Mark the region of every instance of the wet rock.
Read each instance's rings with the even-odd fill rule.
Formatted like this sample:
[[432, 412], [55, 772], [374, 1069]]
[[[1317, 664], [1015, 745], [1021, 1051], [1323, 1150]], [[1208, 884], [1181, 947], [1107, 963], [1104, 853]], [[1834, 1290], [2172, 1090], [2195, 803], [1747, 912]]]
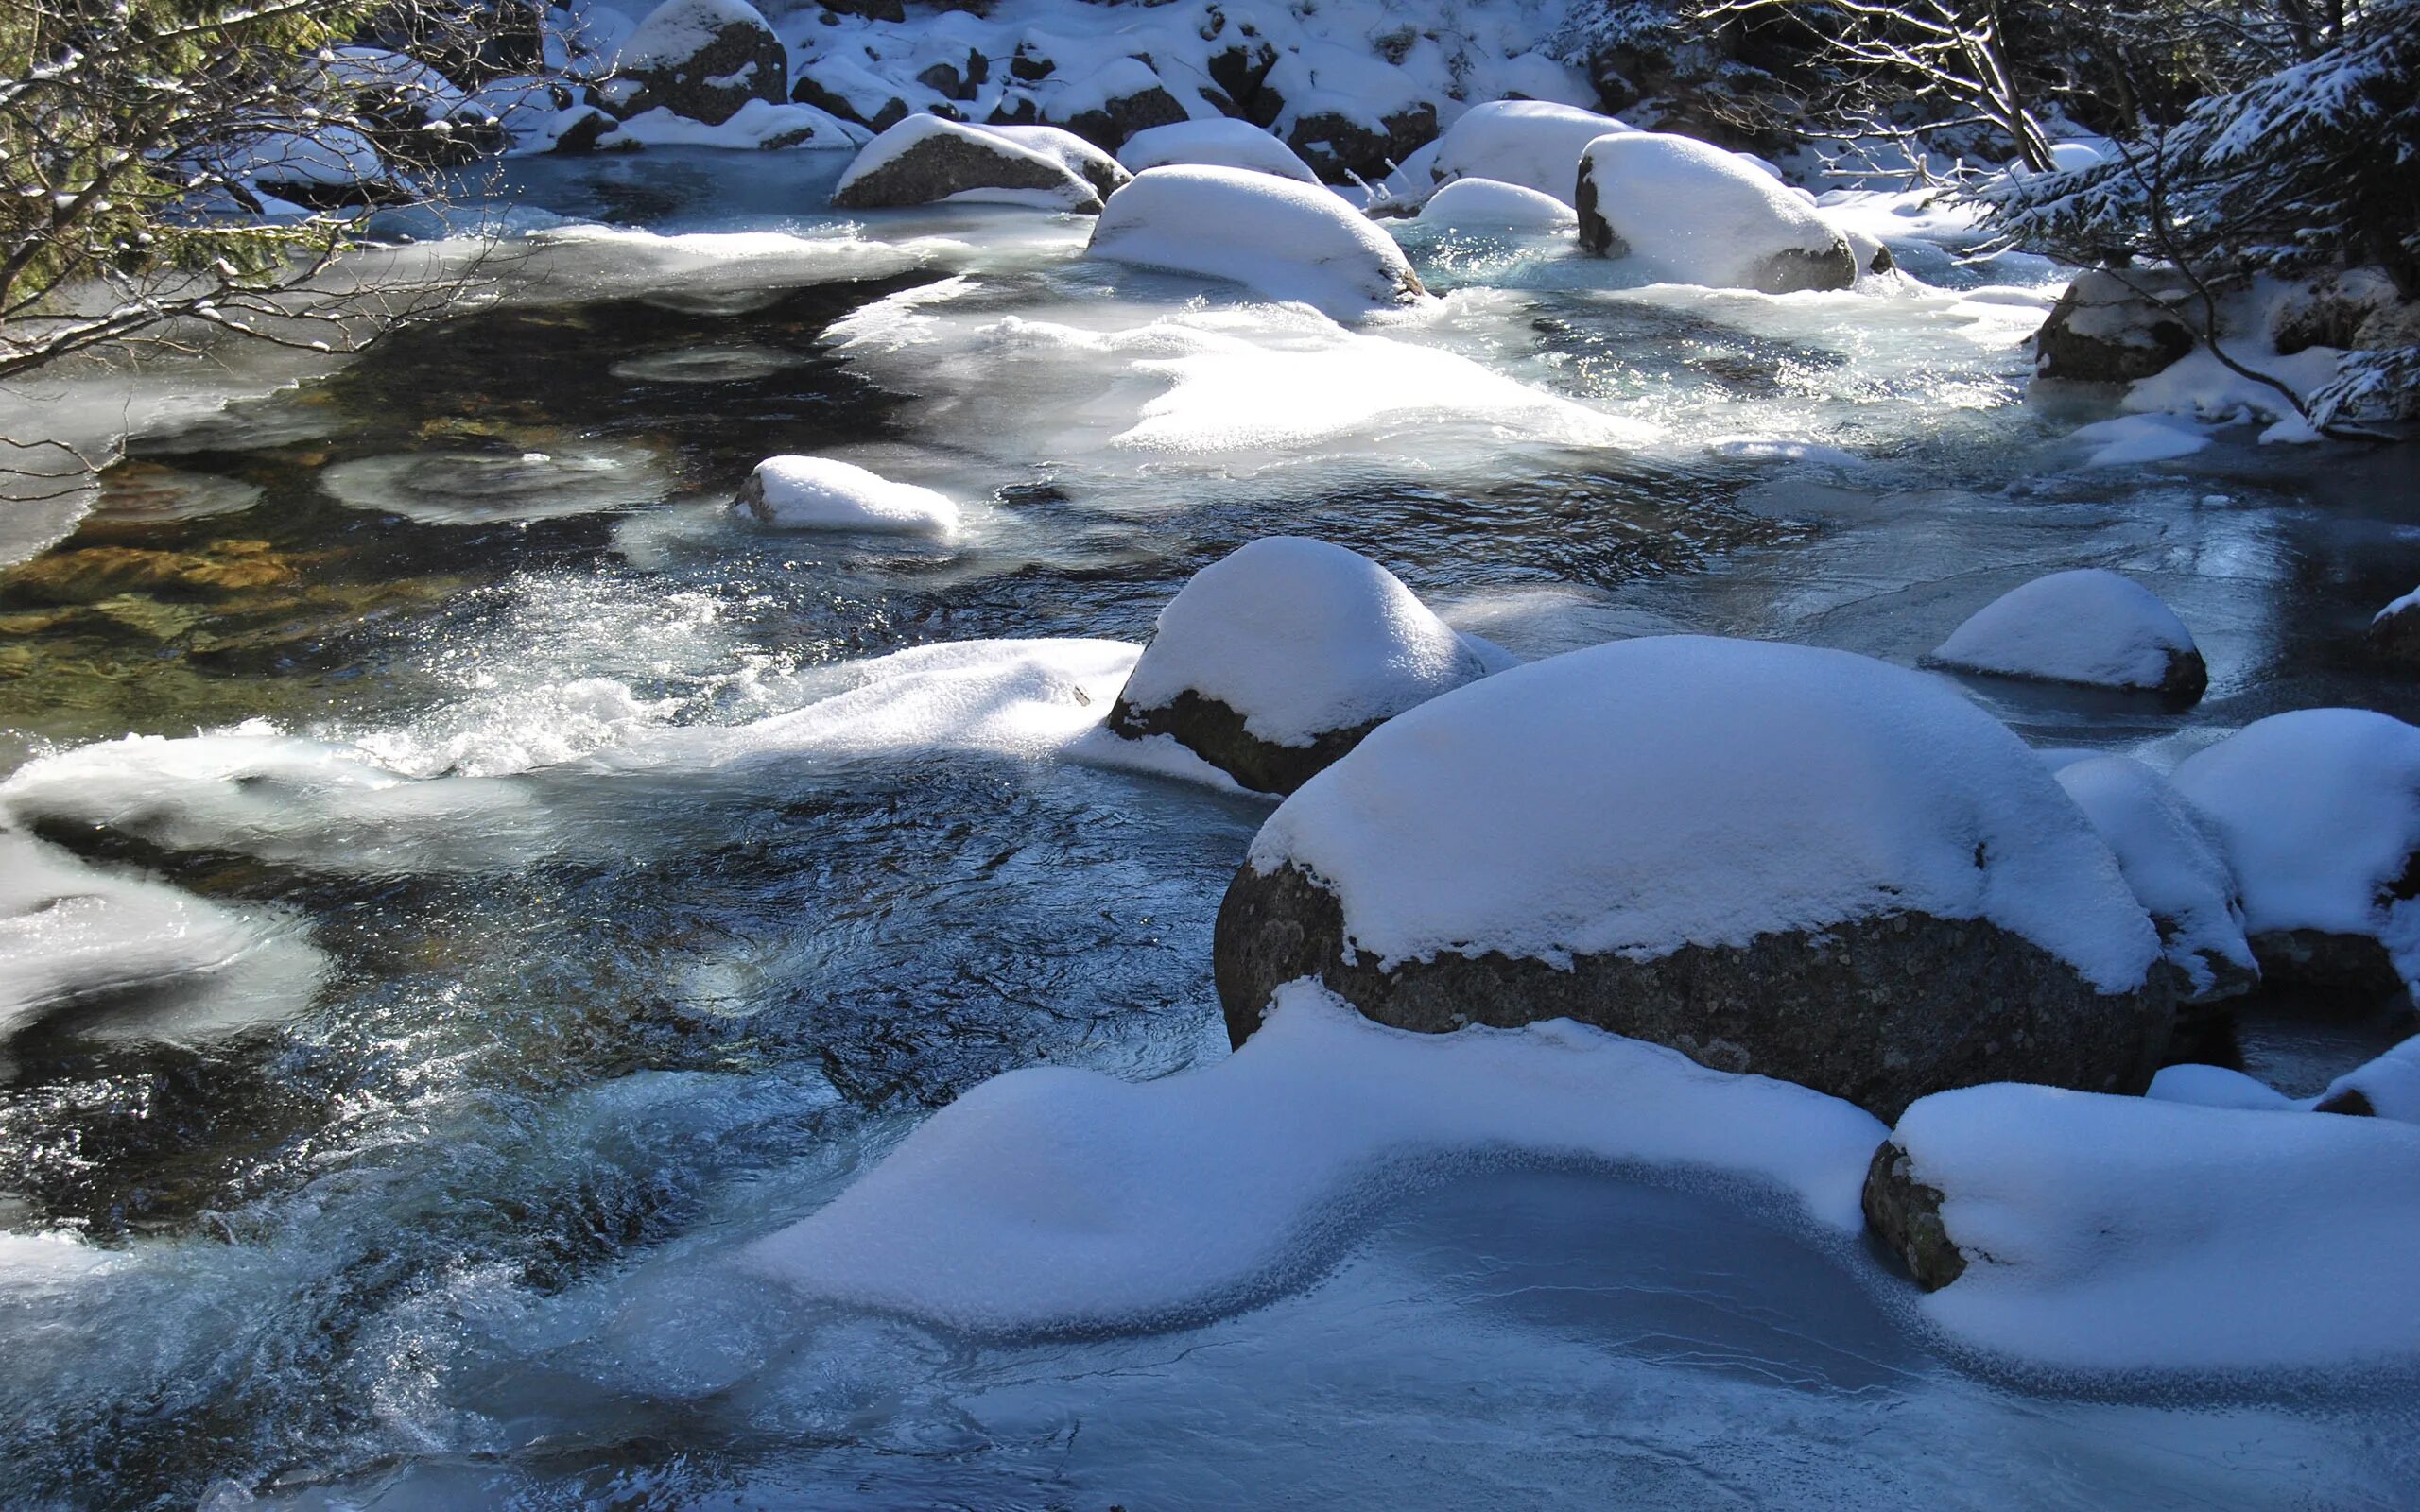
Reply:
[[1923, 1290], [1935, 1291], [1960, 1279], [1968, 1261], [1949, 1235], [1940, 1214], [1944, 1193], [1914, 1180], [1910, 1157], [1894, 1142], [1887, 1141], [1877, 1147], [1862, 1188], [1861, 1204], [1870, 1231], [1901, 1261]]
[[1098, 214], [1103, 201], [1090, 184], [1057, 159], [1020, 145], [997, 131], [919, 114], [900, 123], [867, 145], [837, 183], [831, 203], [838, 209], [871, 209], [927, 204], [954, 198], [1042, 202], [1079, 213]]
[[256, 506], [264, 495], [260, 488], [233, 478], [182, 471], [152, 463], [127, 461], [114, 465], [102, 474], [100, 495], [83, 527], [88, 534], [96, 528], [148, 527], [239, 512]]
[[2180, 308], [2191, 292], [2180, 275], [2131, 269], [2122, 277], [2104, 269], [2082, 273], [2066, 289], [2033, 339], [2037, 353], [2036, 375], [2042, 378], [2088, 383], [2127, 384], [2163, 370], [2191, 351], [2197, 341]]
[[614, 92], [605, 103], [625, 120], [659, 107], [709, 125], [721, 125], [752, 98], [779, 105], [789, 96], [789, 63], [786, 49], [763, 17], [747, 0], [666, 0], [641, 23], [622, 46], [615, 64]]
[[2206, 662], [2180, 618], [2150, 590], [2121, 575], [2102, 569], [2079, 569], [2039, 576], [1999, 596], [1968, 618], [1925, 659], [1930, 664], [1960, 670], [2077, 685], [2147, 691], [2185, 704], [2199, 698], [2208, 686]]

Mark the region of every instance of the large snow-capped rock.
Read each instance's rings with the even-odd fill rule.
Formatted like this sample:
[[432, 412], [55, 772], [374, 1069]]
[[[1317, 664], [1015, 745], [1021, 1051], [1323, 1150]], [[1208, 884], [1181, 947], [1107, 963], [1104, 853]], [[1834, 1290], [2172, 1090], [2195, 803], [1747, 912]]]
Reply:
[[735, 505], [763, 523], [780, 527], [950, 537], [959, 525], [959, 508], [953, 501], [933, 490], [886, 479], [867, 469], [828, 457], [781, 455], [759, 463], [741, 489]]
[[2420, 1125], [2420, 1037], [2406, 1040], [2359, 1068], [2335, 1079], [2315, 1101], [2316, 1111], [2348, 1115], [2379, 1117]]
[[1416, 218], [1424, 224], [1470, 229], [1547, 232], [1565, 229], [1573, 225], [1577, 217], [1566, 204], [1551, 196], [1520, 186], [1488, 179], [1463, 178], [1443, 185], [1423, 203]]
[[1249, 788], [1289, 794], [1393, 715], [1487, 674], [1491, 656], [1452, 630], [1386, 568], [1346, 548], [1307, 538], [1270, 537], [1253, 541], [1195, 576], [1161, 611], [1154, 635], [1109, 715], [1109, 729], [1132, 739], [1167, 733]]
[[1812, 204], [1737, 155], [1690, 138], [1665, 133], [1625, 131], [1590, 142], [1580, 156], [1573, 199], [1583, 250], [1630, 260], [1655, 278], [1668, 282], [1753, 289], [1772, 294], [1849, 287], [1857, 277], [1858, 262], [1848, 241]]
[[1233, 1040], [1249, 1037], [1278, 983], [1311, 974], [1377, 1021], [1425, 1031], [1567, 1017], [1677, 1048], [1706, 1065], [1804, 1082], [1888, 1117], [1927, 1091], [2001, 1077], [2137, 1091], [2152, 1074], [2169, 1035], [2170, 999], [2156, 932], [2106, 846], [2039, 761], [2013, 734], [1937, 679], [1845, 652], [1685, 635], [1614, 643], [1502, 672], [1397, 715], [1287, 800], [1262, 828], [1222, 903], [1216, 933], [1216, 977]]
[[1090, 182], [1057, 158], [1011, 140], [996, 131], [925, 115], [914, 115], [889, 129], [863, 146], [836, 184], [831, 201], [837, 209], [874, 209], [926, 204], [947, 200], [1026, 204], [1078, 213], [1098, 213], [1103, 202]]
[[1053, 159], [1093, 187], [1102, 200], [1132, 179], [1132, 175], [1117, 159], [1087, 140], [1062, 128], [1045, 125], [987, 125], [983, 129], [1027, 149]]
[[2112, 1370], [2310, 1367], [2333, 1370], [2420, 1355], [2420, 1127], [2383, 1119], [2325, 1117], [2004, 1085], [1971, 1088], [1924, 1099], [1909, 1108], [1871, 1165], [1864, 1204], [1872, 1226], [1932, 1294], [1921, 1305], [1931, 1321], [1973, 1346], [2056, 1366]]
[[[1037, 111], [1039, 118], [1063, 127], [1114, 153], [1139, 131], [1191, 119], [1190, 113], [1148, 64], [1128, 56], [1080, 77], [1062, 78], [1047, 104]], [[1017, 125], [1014, 113], [996, 118]], [[1002, 110], [1014, 111], [1005, 99]]]
[[1167, 165], [1208, 165], [1251, 170], [1316, 185], [1321, 181], [1308, 164], [1280, 140], [1248, 122], [1221, 118], [1183, 122], [1139, 131], [1120, 148], [1116, 160], [1133, 174]]
[[2216, 823], [2182, 797], [2168, 781], [2139, 762], [2124, 756], [2094, 756], [2058, 769], [2056, 778], [2115, 854], [2128, 885], [2158, 927], [2167, 957], [2186, 978], [2180, 1000], [2196, 1005], [2245, 994], [2257, 983], [2257, 967], [2245, 933], [2238, 885]]
[[786, 49], [762, 14], [745, 0], [664, 0], [623, 43], [601, 97], [618, 114], [630, 118], [658, 108], [713, 126], [725, 122], [752, 99], [779, 105], [789, 97], [789, 63]]
[[2385, 714], [2352, 708], [2294, 711], [2260, 720], [2181, 763], [2173, 777], [2176, 789], [2218, 823], [2241, 885], [2248, 935], [2266, 978], [2368, 1004], [2394, 996], [2420, 973], [2420, 730]]
[[1271, 298], [1306, 302], [1340, 318], [1420, 300], [1426, 292], [1394, 241], [1323, 189], [1252, 171], [1216, 166], [1178, 165], [1146, 170], [1111, 198], [1090, 240], [1088, 255], [1125, 263], [1231, 280]]
[[2161, 372], [2192, 351], [2198, 341], [2182, 310], [2192, 290], [2178, 273], [2135, 268], [2121, 274], [2095, 268], [2077, 275], [2034, 335], [2037, 377], [2083, 383], [2129, 383]]
[[1570, 106], [1534, 100], [1501, 100], [1479, 105], [1461, 115], [1438, 142], [1429, 171], [1440, 183], [1461, 178], [1487, 179], [1522, 186], [1570, 205], [1574, 195], [1581, 157], [1589, 145], [1604, 136], [1632, 130], [1617, 119]]
[[2152, 691], [2182, 700], [2197, 699], [2207, 687], [2207, 665], [2184, 623], [2156, 594], [2134, 580], [2105, 569], [2077, 569], [2037, 577], [2005, 593], [1971, 616], [1928, 655], [1930, 662], [1954, 669], [2074, 684]]

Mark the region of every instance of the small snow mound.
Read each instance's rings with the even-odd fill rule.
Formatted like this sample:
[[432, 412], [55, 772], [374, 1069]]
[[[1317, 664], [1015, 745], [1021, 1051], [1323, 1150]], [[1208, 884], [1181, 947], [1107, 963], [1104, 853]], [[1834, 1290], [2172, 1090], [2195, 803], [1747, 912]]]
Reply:
[[1569, 228], [1576, 218], [1569, 207], [1554, 197], [1517, 185], [1486, 179], [1463, 178], [1445, 184], [1426, 200], [1416, 218], [1423, 223], [1456, 227], [1546, 232]]
[[1334, 317], [1345, 318], [1422, 299], [1426, 292], [1394, 241], [1323, 189], [1246, 170], [1210, 166], [1172, 166], [1148, 169], [1111, 198], [1091, 238], [1089, 256], [1234, 281], [1273, 299], [1307, 302]]
[[1969, 1345], [2049, 1366], [2109, 1370], [2310, 1367], [2334, 1371], [2420, 1357], [2420, 1128], [2383, 1119], [2295, 1116], [1998, 1083], [1938, 1094], [1910, 1106], [1892, 1136], [1909, 1157], [1912, 1180], [1943, 1193], [1939, 1214], [1949, 1238], [1970, 1260], [1962, 1274], [1920, 1304], [1933, 1320]]
[[1778, 1189], [1827, 1229], [1854, 1232], [1860, 1176], [1884, 1126], [1852, 1106], [1784, 1082], [1709, 1071], [1668, 1050], [1561, 1022], [1438, 1038], [1371, 1024], [1315, 984], [1286, 987], [1263, 1031], [1235, 1056], [1184, 1074], [1139, 1084], [1066, 1067], [1017, 1070], [981, 1084], [928, 1120], [881, 1163], [816, 1214], [751, 1246], [742, 1262], [807, 1294], [980, 1332], [1178, 1326], [1306, 1281], [1323, 1256], [1304, 1239], [1368, 1207], [1383, 1182], [1401, 1194], [1460, 1154], [1581, 1160], [1742, 1177]]
[[2081, 569], [2047, 575], [2014, 589], [1975, 613], [1930, 653], [1929, 662], [1954, 669], [2080, 684], [2160, 691], [2197, 697], [2206, 683], [2206, 669], [2190, 633], [2170, 609], [2151, 591], [2122, 575], [2101, 569]]
[[928, 535], [947, 539], [956, 533], [960, 520], [956, 503], [935, 490], [884, 478], [859, 466], [821, 456], [778, 455], [759, 463], [739, 494], [736, 504], [763, 524], [788, 528]]
[[1583, 249], [1629, 258], [1652, 276], [1670, 282], [1775, 292], [1846, 288], [1856, 280], [1857, 261], [1846, 240], [1814, 206], [1784, 185], [1729, 152], [1701, 141], [1668, 133], [1626, 131], [1588, 143], [1579, 161], [1576, 202]]
[[1318, 186], [1322, 180], [1301, 157], [1271, 134], [1244, 121], [1219, 118], [1176, 123], [1137, 131], [1120, 149], [1116, 160], [1132, 174], [1169, 165], [1211, 165], [1258, 172]]
[[2381, 713], [2353, 708], [2294, 711], [2262, 719], [2181, 763], [2172, 779], [2179, 792], [2211, 816], [2223, 835], [2239, 880], [2249, 932], [2307, 930], [2379, 938], [2408, 982], [2420, 974], [2420, 906], [2397, 894], [2420, 842], [2420, 729]]
[[2410, 1124], [2420, 1124], [2420, 1036], [2404, 1040], [2369, 1062], [2331, 1082], [2315, 1103], [2322, 1111], [2365, 1114]]
[[1254, 541], [1197, 574], [1160, 612], [1155, 633], [1122, 696], [1137, 709], [1161, 708], [1186, 690], [1218, 699], [1243, 715], [1250, 733], [1279, 745], [1307, 745], [1320, 733], [1382, 720], [1483, 675], [1480, 659], [1391, 572], [1348, 548], [1306, 538], [1274, 537]]
[[2161, 928], [2169, 958], [2185, 971], [2197, 992], [2217, 986], [2215, 963], [2224, 963], [2249, 974], [2256, 970], [2245, 934], [2236, 880], [2217, 826], [2152, 769], [2126, 756], [2097, 756], [2059, 766], [2056, 777], [2115, 854], [2129, 886]]
[[1351, 946], [1391, 962], [1490, 951], [1559, 963], [1584, 953], [1653, 959], [1690, 944], [1744, 946], [1762, 934], [1818, 933], [1840, 923], [1912, 911], [1946, 919], [1985, 919], [2061, 957], [2101, 992], [2135, 991], [2159, 954], [2155, 934], [2107, 849], [2040, 762], [2006, 729], [1939, 679], [1850, 653], [1778, 644], [1676, 635], [1627, 641], [1565, 654], [1495, 675], [1396, 716], [1281, 806], [1254, 838], [1248, 865], [1263, 874], [1300, 864], [1338, 895]]
[[1438, 142], [1430, 172], [1440, 182], [1464, 178], [1492, 180], [1530, 189], [1570, 205], [1582, 153], [1594, 140], [1633, 129], [1616, 119], [1574, 107], [1534, 100], [1501, 100], [1477, 106], [1461, 115]]

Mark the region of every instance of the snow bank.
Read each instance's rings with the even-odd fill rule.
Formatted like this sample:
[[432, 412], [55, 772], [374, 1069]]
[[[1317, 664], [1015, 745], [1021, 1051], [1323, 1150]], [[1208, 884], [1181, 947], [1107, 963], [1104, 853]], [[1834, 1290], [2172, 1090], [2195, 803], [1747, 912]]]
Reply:
[[1205, 166], [1174, 166], [1150, 169], [1110, 198], [1087, 250], [1094, 257], [1238, 282], [1270, 298], [1306, 302], [1340, 318], [1418, 300], [1426, 293], [1394, 241], [1322, 189], [1245, 170]]
[[2384, 714], [2351, 708], [2294, 711], [2260, 720], [2181, 763], [2172, 779], [2178, 791], [2213, 818], [2223, 835], [2241, 885], [2247, 929], [2252, 933], [2302, 929], [2378, 937], [2408, 982], [2420, 975], [2420, 906], [2391, 895], [2420, 842], [2420, 730]]
[[1171, 124], [1139, 131], [1119, 149], [1116, 160], [1133, 174], [1168, 165], [1209, 165], [1253, 171], [1319, 186], [1319, 176], [1292, 150], [1271, 134], [1244, 121], [1219, 118]]
[[1574, 224], [1576, 217], [1568, 206], [1554, 197], [1517, 185], [1483, 179], [1465, 177], [1443, 185], [1423, 204], [1417, 218], [1422, 223], [1452, 227], [1545, 232], [1563, 230]]
[[0, 829], [0, 1039], [60, 1006], [140, 988], [173, 990], [186, 1000], [152, 1027], [173, 1033], [286, 1014], [308, 1005], [329, 966], [323, 954], [308, 944], [299, 922], [279, 913], [226, 907], [151, 880], [90, 866], [23, 833]]
[[1694, 139], [1666, 133], [1624, 132], [1588, 144], [1580, 160], [1578, 201], [1582, 247], [1627, 257], [1649, 275], [1668, 282], [1785, 292], [1800, 288], [1844, 288], [1854, 282], [1857, 261], [1841, 233], [1806, 199], [1732, 153]]
[[1991, 921], [2057, 954], [2104, 993], [2134, 990], [2158, 955], [2157, 938], [2108, 850], [2051, 776], [2015, 736], [1939, 679], [1850, 653], [1777, 644], [1678, 636], [1638, 639], [1565, 654], [1493, 676], [1396, 716], [1281, 806], [1254, 838], [1249, 864], [1265, 874], [1291, 862], [1306, 867], [1340, 896], [1350, 944], [1390, 963], [1443, 953], [1498, 952], [1558, 963], [1600, 952], [1651, 960], [1688, 944], [1744, 946], [1760, 934], [1807, 932], [1901, 910]]
[[1573, 1159], [1767, 1182], [1791, 1196], [1815, 1223], [1844, 1234], [1856, 1230], [1858, 1182], [1883, 1125], [1849, 1105], [1786, 1083], [1708, 1071], [1668, 1050], [1561, 1022], [1436, 1038], [1372, 1025], [1317, 986], [1286, 988], [1262, 1032], [1228, 1060], [1145, 1085], [1060, 1067], [1015, 1071], [980, 1085], [927, 1121], [893, 1153], [819, 1213], [752, 1246], [745, 1263], [810, 1295], [984, 1332], [1177, 1326], [1306, 1280], [1327, 1263], [1357, 1216], [1438, 1168], [1473, 1160]]
[[1155, 634], [1120, 696], [1138, 711], [1166, 707], [1186, 691], [1216, 699], [1244, 716], [1245, 730], [1263, 741], [1305, 747], [1320, 734], [1379, 721], [1485, 675], [1480, 657], [1387, 569], [1347, 548], [1305, 538], [1273, 537], [1254, 541], [1197, 574], [1160, 612]]
[[2292, 1116], [2001, 1084], [1938, 1094], [1911, 1105], [1892, 1136], [1910, 1157], [1913, 1180], [1942, 1191], [1941, 1221], [1970, 1262], [1962, 1275], [1920, 1304], [1933, 1320], [1968, 1344], [2045, 1365], [2114, 1370], [2309, 1367], [2334, 1370], [2420, 1356], [2420, 1127], [2382, 1119]]
[[2102, 569], [2081, 569], [2047, 575], [2008, 592], [1967, 619], [1928, 656], [1932, 662], [1963, 670], [2098, 686], [2200, 692], [2207, 678], [2201, 655], [2184, 623], [2153, 593], [2121, 575]]
[[2057, 779], [2114, 853], [2129, 887], [2161, 927], [2168, 957], [2186, 971], [2197, 992], [2218, 985], [2214, 963], [2227, 963], [2247, 973], [2257, 970], [2245, 936], [2236, 880], [2216, 824], [2181, 797], [2168, 782], [2139, 762], [2121, 756], [2098, 756], [2071, 763], [2057, 769]]
[[1530, 189], [1571, 205], [1582, 150], [1602, 136], [1633, 130], [1619, 120], [1577, 108], [1536, 100], [1500, 100], [1473, 107], [1442, 135], [1431, 162], [1431, 175], [1441, 182], [1464, 178], [1492, 180]]
[[885, 479], [863, 468], [827, 457], [783, 455], [759, 463], [741, 491], [736, 505], [763, 523], [780, 527], [930, 535], [947, 540], [956, 533], [959, 524], [958, 505], [936, 490]]

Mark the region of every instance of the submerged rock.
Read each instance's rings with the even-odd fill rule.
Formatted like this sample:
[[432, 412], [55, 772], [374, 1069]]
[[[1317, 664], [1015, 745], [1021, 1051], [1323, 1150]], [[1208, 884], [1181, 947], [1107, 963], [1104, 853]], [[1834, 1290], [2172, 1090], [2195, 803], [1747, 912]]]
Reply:
[[1598, 138], [1580, 156], [1574, 201], [1582, 249], [1599, 255], [1635, 260], [1653, 276], [1674, 282], [1754, 289], [1770, 294], [1848, 288], [1855, 283], [1859, 265], [1846, 238], [1806, 201], [1738, 156], [1704, 143], [1667, 133], [1628, 131]]
[[752, 99], [779, 105], [789, 96], [789, 63], [786, 49], [760, 12], [745, 0], [666, 0], [644, 19], [620, 48], [605, 103], [624, 119], [659, 108], [711, 126], [724, 123]]
[[1155, 633], [1109, 714], [1108, 728], [1129, 739], [1167, 734], [1250, 789], [1288, 794], [1343, 755], [1387, 718], [1488, 673], [1488, 658], [1437, 617], [1386, 569], [1348, 549], [1314, 540], [1278, 537], [1256, 540], [1195, 576], [1161, 612]]
[[297, 577], [296, 561], [266, 541], [221, 540], [195, 551], [171, 551], [119, 545], [85, 546], [56, 550], [0, 574], [0, 597], [25, 604], [67, 606], [93, 605], [129, 593], [207, 599], [286, 585]]
[[1670, 1046], [1709, 1066], [1795, 1080], [1892, 1118], [1912, 1099], [1945, 1088], [2011, 1078], [2093, 1090], [2139, 1091], [2156, 1067], [2170, 1034], [2170, 996], [2154, 930], [2106, 849], [2040, 763], [2002, 727], [1931, 678], [1844, 653], [1767, 644], [1668, 636], [1599, 646], [1499, 674], [1393, 718], [1288, 799], [1265, 825], [1222, 902], [1214, 941], [1217, 980], [1233, 1040], [1248, 1038], [1277, 984], [1313, 975], [1378, 1022], [1426, 1032], [1564, 1017]]
[[1103, 201], [1090, 183], [1058, 158], [1015, 142], [998, 130], [946, 121], [931, 115], [914, 115], [890, 128], [862, 148], [834, 189], [832, 203], [838, 209], [868, 209], [918, 205], [951, 200], [1028, 203], [1086, 214], [1098, 214]]
[[2207, 687], [2207, 666], [2186, 626], [2155, 593], [2121, 575], [2100, 568], [2048, 574], [2010, 591], [1968, 618], [1927, 658], [1929, 662], [1953, 669], [2081, 685], [2151, 691], [2183, 701], [2198, 699]]
[[2247, 932], [2265, 980], [2358, 1012], [2401, 995], [2420, 968], [2420, 729], [2366, 709], [2303, 710], [2264, 718], [2180, 764], [2173, 778], [2177, 791], [2209, 816], [2223, 835], [2242, 889]]
[[2163, 370], [2193, 350], [2197, 339], [2178, 309], [2191, 289], [2177, 274], [2130, 268], [2123, 276], [2103, 269], [2081, 273], [2066, 290], [2033, 338], [2037, 353], [2036, 375], [2048, 379], [2108, 384], [2130, 383]]

